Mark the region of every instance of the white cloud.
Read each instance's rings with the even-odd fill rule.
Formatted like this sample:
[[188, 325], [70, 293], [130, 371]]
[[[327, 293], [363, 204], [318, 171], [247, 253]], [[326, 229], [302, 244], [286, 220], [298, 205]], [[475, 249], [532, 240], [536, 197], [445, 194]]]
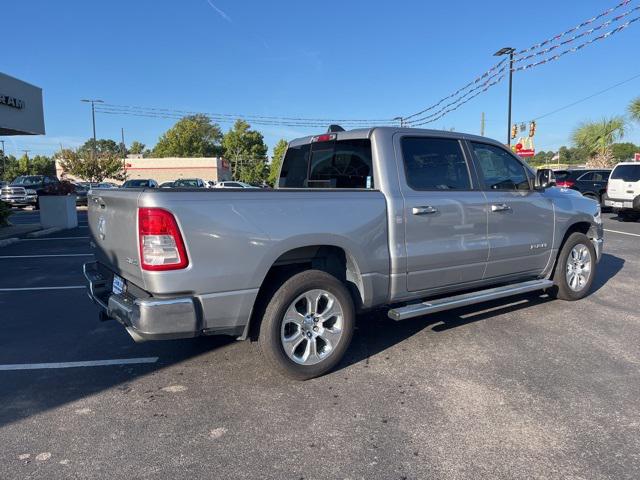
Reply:
[[225, 20], [230, 23], [233, 23], [232, 19], [222, 10], [215, 5], [211, 0], [207, 0], [208, 4]]

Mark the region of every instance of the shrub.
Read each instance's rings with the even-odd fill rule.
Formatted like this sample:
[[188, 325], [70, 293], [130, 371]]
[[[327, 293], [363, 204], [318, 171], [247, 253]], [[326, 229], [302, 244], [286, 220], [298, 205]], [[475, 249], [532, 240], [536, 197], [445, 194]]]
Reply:
[[8, 219], [11, 213], [11, 209], [10, 209], [9, 205], [4, 202], [0, 201], [0, 226], [4, 226], [8, 225]]

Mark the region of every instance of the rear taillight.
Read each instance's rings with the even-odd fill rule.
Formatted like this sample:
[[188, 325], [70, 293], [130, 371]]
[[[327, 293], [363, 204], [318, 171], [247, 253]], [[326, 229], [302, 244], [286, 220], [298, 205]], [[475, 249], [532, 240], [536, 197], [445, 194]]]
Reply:
[[154, 271], [174, 270], [184, 268], [189, 264], [184, 243], [177, 223], [173, 215], [164, 209], [156, 208], [139, 208], [138, 213], [138, 229], [141, 265], [142, 269]]
[[564, 188], [570, 188], [574, 186], [575, 184], [575, 182], [570, 180], [562, 180], [556, 182], [556, 186]]
[[319, 142], [326, 142], [335, 140], [338, 136], [335, 134], [325, 134], [321, 135], [312, 137], [312, 143]]

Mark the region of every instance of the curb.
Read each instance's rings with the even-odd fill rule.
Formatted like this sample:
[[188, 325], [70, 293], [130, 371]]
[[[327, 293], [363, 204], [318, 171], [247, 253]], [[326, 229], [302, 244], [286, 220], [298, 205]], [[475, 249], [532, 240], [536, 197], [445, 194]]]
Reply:
[[0, 247], [11, 245], [11, 244], [19, 242], [19, 238], [13, 237], [11, 238], [9, 238], [0, 240]]
[[25, 236], [28, 238], [37, 238], [46, 235], [54, 233], [56, 233], [63, 230], [62, 228], [58, 227], [53, 227], [45, 229], [29, 233]]

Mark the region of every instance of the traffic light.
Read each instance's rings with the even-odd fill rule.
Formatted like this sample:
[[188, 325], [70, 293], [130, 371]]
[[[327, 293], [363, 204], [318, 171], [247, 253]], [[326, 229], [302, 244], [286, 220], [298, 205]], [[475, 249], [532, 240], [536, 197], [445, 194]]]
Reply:
[[518, 132], [518, 128], [517, 124], [513, 124], [511, 131], [511, 138], [514, 139], [517, 137]]
[[536, 127], [536, 123], [535, 121], [531, 121], [529, 125], [529, 137], [533, 137], [535, 134]]

